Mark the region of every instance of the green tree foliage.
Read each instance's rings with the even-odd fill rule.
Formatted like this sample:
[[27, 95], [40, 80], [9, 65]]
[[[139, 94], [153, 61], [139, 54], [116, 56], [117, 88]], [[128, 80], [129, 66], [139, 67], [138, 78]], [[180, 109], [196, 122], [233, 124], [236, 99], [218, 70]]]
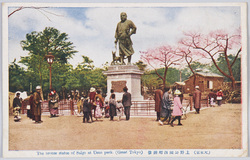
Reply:
[[68, 60], [77, 52], [74, 48], [73, 43], [68, 40], [68, 36], [66, 33], [62, 33], [58, 30], [54, 28], [50, 27], [46, 27], [43, 31], [39, 32], [34, 31], [26, 35], [26, 40], [21, 41], [21, 46], [23, 50], [28, 51], [28, 56], [24, 57], [21, 57], [20, 63], [27, 66], [28, 74], [31, 75], [30, 81], [35, 83], [37, 85], [41, 85], [48, 93], [49, 85], [49, 65], [46, 60], [45, 56], [50, 52], [54, 55], [54, 62], [52, 65], [52, 83], [53, 88], [59, 88], [66, 85], [63, 81], [66, 77], [65, 72], [69, 69]]
[[75, 78], [76, 76], [78, 80], [75, 81], [79, 83], [77, 87], [82, 89], [79, 90], [82, 91], [86, 94], [88, 94], [87, 93], [91, 87], [96, 87], [94, 88], [101, 89], [104, 93], [108, 92], [106, 91], [107, 83], [107, 76], [102, 73], [105, 69], [105, 66], [102, 70], [102, 68], [95, 68], [93, 64], [93, 60], [86, 56], [82, 56], [83, 60], [83, 62], [78, 65], [74, 71], [73, 69], [73, 73], [75, 73]]
[[[63, 98], [67, 98], [67, 94], [72, 90], [78, 90], [82, 93], [88, 94], [88, 92], [91, 87], [95, 87], [97, 89], [101, 89], [106, 94], [107, 82], [107, 76], [102, 73], [106, 68], [95, 68], [92, 60], [85, 56], [83, 56], [83, 62], [81, 63], [74, 69], [71, 64], [64, 64], [57, 61], [52, 64], [52, 86], [59, 94], [61, 99]], [[30, 83], [31, 83], [34, 90], [36, 85], [39, 85], [39, 77], [35, 76], [34, 71], [28, 69], [27, 71], [26, 71], [13, 61], [9, 66], [10, 80], [9, 78], [10, 86], [10, 92], [16, 92], [17, 90], [22, 91], [29, 91]], [[49, 70], [45, 70], [43, 75], [44, 87], [45, 88], [44, 93], [44, 97], [47, 97], [47, 93], [49, 92]]]
[[[241, 81], [241, 58], [239, 58], [241, 57], [237, 58], [233, 66], [232, 67], [233, 76], [234, 76], [236, 81]], [[227, 66], [227, 62], [226, 62], [224, 54], [220, 54], [218, 58], [217, 59], [217, 64], [221, 70], [227, 74], [229, 74], [229, 71]], [[218, 70], [215, 66], [214, 63], [211, 67], [211, 71], [215, 73], [219, 74], [223, 76], [224, 75], [220, 72]], [[234, 61], [235, 57], [236, 56], [230, 55], [228, 55], [228, 57], [230, 64]], [[229, 78], [225, 77], [225, 81], [226, 81], [230, 82], [231, 80]]]
[[[142, 85], [148, 89], [148, 94], [153, 94], [154, 90], [159, 86], [162, 86], [162, 81], [159, 77], [155, 72], [155, 70], [148, 70], [150, 71], [145, 71], [145, 72], [142, 76]], [[176, 82], [180, 80], [180, 73], [178, 69], [170, 67], [168, 70], [166, 78], [166, 85], [164, 86], [169, 86]], [[156, 71], [161, 75], [164, 75], [164, 68], [161, 68]]]
[[153, 94], [154, 89], [155, 89], [162, 84], [162, 82], [159, 78], [155, 73], [151, 71], [149, 71], [145, 72], [142, 76], [142, 86], [146, 87], [147, 89], [147, 93], [149, 94]]
[[140, 60], [133, 65], [136, 65], [141, 71], [145, 71], [147, 66], [148, 65], [144, 63], [144, 62]]
[[[65, 33], [60, 33], [60, 31], [54, 28], [50, 27], [46, 27], [42, 32], [38, 32], [34, 31], [29, 34], [26, 35], [26, 40], [21, 41], [21, 45], [23, 49], [24, 50], [29, 52], [27, 57], [21, 57], [21, 61], [20, 62], [28, 67], [28, 70], [34, 73], [34, 77], [39, 77], [39, 81], [41, 86], [43, 86], [43, 80], [47, 79], [48, 67], [49, 66], [47, 62], [46, 61], [45, 55], [47, 55], [50, 51], [55, 57], [53, 66], [57, 63], [63, 64], [67, 64], [68, 61], [77, 51], [74, 50], [74, 47], [72, 42], [68, 41], [68, 35]], [[61, 67], [59, 67], [59, 73], [63, 73], [60, 70]], [[58, 75], [53, 75], [56, 76]]]
[[204, 63], [194, 61], [194, 62], [191, 63], [191, 66], [193, 69], [194, 70], [201, 68], [202, 69], [208, 68], [208, 65], [206, 64], [202, 64]]
[[29, 86], [29, 79], [30, 77], [25, 70], [15, 63], [16, 60], [14, 60], [9, 66], [9, 91], [12, 92], [21, 91], [25, 91]]
[[[177, 69], [172, 67], [171, 66], [168, 70], [166, 78], [166, 85], [169, 86], [174, 83], [180, 81], [180, 71]], [[164, 68], [160, 68], [162, 69], [158, 69], [159, 74], [162, 75], [164, 74]]]
[[182, 81], [185, 81], [186, 80], [193, 74], [188, 67], [185, 68], [181, 70]]
[[[210, 66], [208, 64], [204, 64], [196, 61], [193, 61], [190, 66], [191, 66], [194, 71], [197, 69], [209, 69], [210, 71]], [[182, 69], [181, 71], [182, 81], [184, 81], [188, 79], [189, 77], [193, 75], [193, 73], [191, 72], [189, 67], [187, 65], [186, 68]]]

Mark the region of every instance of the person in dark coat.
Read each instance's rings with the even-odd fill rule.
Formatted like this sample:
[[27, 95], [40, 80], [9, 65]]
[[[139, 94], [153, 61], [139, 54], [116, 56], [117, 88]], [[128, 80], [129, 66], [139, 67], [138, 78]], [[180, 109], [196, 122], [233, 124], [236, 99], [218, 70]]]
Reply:
[[16, 96], [13, 100], [13, 106], [14, 110], [16, 107], [20, 107], [20, 109], [22, 105], [21, 104], [20, 95], [19, 91], [17, 94], [16, 92]]
[[110, 99], [111, 99], [113, 94], [115, 94], [114, 91], [114, 89], [111, 89], [110, 92], [111, 92]]
[[33, 93], [32, 91], [29, 99], [30, 111], [30, 118], [33, 120], [35, 120], [34, 113], [34, 104], [33, 100], [34, 98]]
[[90, 90], [89, 97], [91, 106], [91, 110], [89, 114], [90, 114], [91, 121], [93, 122], [92, 114], [92, 110], [94, 110], [94, 117], [95, 115], [96, 106], [94, 105], [93, 104], [95, 100], [96, 91], [95, 88], [91, 87]]
[[196, 86], [195, 89], [195, 91], [193, 95], [194, 103], [194, 107], [196, 111], [196, 114], [199, 114], [200, 113], [201, 103], [201, 91], [199, 90], [199, 86]]
[[161, 104], [162, 102], [163, 93], [161, 89], [157, 89], [156, 91], [155, 89], [155, 94], [154, 98], [155, 102], [155, 110], [157, 113], [157, 117], [156, 121], [159, 121], [160, 119]]
[[34, 94], [33, 105], [34, 103], [34, 109], [35, 123], [42, 123], [43, 121], [41, 119], [41, 103], [42, 101], [40, 93], [41, 91], [41, 87], [39, 86], [36, 87], [36, 92]]
[[19, 122], [21, 119], [21, 117], [19, 115], [22, 104], [21, 105], [20, 93], [18, 93], [20, 92], [16, 93], [16, 96], [13, 100], [13, 108], [14, 120], [15, 122]]
[[124, 107], [124, 112], [126, 116], [126, 120], [129, 120], [130, 118], [130, 108], [132, 104], [131, 99], [131, 95], [128, 91], [127, 93], [128, 89], [129, 88], [125, 87], [123, 89], [124, 93], [122, 99], [122, 103]]
[[113, 94], [112, 93], [111, 98], [109, 101], [109, 105], [110, 109], [109, 110], [110, 120], [113, 121], [113, 117], [116, 116], [117, 116], [116, 109], [117, 103], [115, 99], [115, 94]]
[[169, 98], [169, 93], [168, 93], [170, 88], [169, 87], [165, 87], [164, 90], [164, 92], [162, 100], [162, 104], [161, 107], [162, 105], [161, 112], [161, 119], [163, 120], [159, 120], [159, 124], [162, 125], [163, 125], [163, 122], [168, 120], [168, 124], [170, 123], [171, 119], [171, 107], [172, 103], [170, 99]]
[[83, 103], [83, 114], [84, 114], [83, 118], [83, 122], [84, 124], [86, 119], [86, 122], [90, 123], [92, 122], [89, 122], [90, 117], [89, 113], [92, 113], [90, 112], [91, 110], [91, 104], [89, 102], [89, 97], [84, 97], [85, 99]]

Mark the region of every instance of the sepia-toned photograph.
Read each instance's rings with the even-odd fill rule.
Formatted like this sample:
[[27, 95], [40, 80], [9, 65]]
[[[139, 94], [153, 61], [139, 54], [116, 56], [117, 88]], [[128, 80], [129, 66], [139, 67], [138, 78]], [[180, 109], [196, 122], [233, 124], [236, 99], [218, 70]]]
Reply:
[[2, 56], [3, 122], [3, 158], [25, 158], [34, 157], [38, 158], [55, 157], [244, 157], [248, 156], [247, 61], [247, 3], [2, 3], [2, 45], [3, 49]]

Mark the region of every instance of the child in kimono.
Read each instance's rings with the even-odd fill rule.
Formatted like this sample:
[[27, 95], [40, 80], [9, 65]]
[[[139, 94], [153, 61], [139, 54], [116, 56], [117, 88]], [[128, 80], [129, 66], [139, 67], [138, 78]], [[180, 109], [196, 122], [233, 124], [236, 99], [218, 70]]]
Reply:
[[170, 124], [173, 128], [174, 127], [173, 123], [177, 118], [178, 120], [178, 125], [182, 125], [181, 122], [181, 117], [183, 113], [182, 112], [182, 107], [183, 109], [179, 95], [182, 93], [178, 90], [175, 90], [174, 95], [175, 95], [174, 100], [174, 106], [172, 116], [174, 116], [174, 117], [171, 122]]
[[96, 121], [97, 119], [102, 117], [102, 113], [101, 109], [102, 105], [100, 101], [99, 97], [96, 97], [95, 107], [96, 105], [95, 115]]
[[105, 107], [104, 105], [105, 111], [105, 118], [109, 118], [109, 105], [108, 101], [105, 101]]
[[210, 103], [211, 107], [215, 107], [215, 103], [216, 105], [215, 100], [212, 96], [212, 98], [210, 98]]
[[122, 112], [123, 107], [122, 102], [123, 101], [119, 100], [117, 102], [116, 109], [117, 107], [117, 111], [118, 121], [120, 121], [121, 120]]

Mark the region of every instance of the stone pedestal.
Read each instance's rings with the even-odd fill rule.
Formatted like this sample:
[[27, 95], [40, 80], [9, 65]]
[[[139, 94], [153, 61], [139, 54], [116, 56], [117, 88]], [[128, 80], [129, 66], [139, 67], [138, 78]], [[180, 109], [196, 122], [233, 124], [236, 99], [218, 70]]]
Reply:
[[116, 95], [116, 100], [121, 100], [124, 92], [123, 93], [123, 89], [126, 85], [127, 86], [129, 94], [130, 92], [131, 94], [132, 101], [141, 101], [143, 100], [143, 96], [141, 94], [141, 76], [143, 73], [143, 71], [140, 71], [138, 67], [134, 65], [111, 65], [108, 69], [108, 71], [103, 72], [106, 76], [107, 74], [107, 95], [109, 98], [111, 94], [110, 91], [113, 88]]

